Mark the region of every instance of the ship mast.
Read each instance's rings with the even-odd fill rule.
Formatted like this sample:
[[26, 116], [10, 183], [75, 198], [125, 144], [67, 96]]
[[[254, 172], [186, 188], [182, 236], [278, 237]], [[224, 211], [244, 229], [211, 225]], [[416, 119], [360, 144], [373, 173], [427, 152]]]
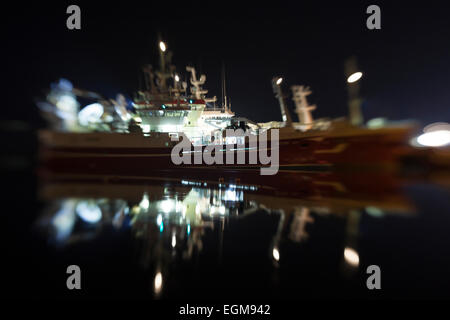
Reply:
[[230, 109], [228, 105], [226, 90], [226, 80], [225, 69], [225, 65], [223, 62], [222, 67], [222, 108], [226, 111]]
[[163, 94], [167, 92], [167, 79], [172, 78], [175, 68], [174, 66], [170, 65], [172, 57], [172, 52], [167, 50], [167, 46], [165, 42], [159, 40], [160, 66], [160, 70], [156, 72], [157, 78], [157, 84], [159, 91]]
[[363, 122], [363, 116], [361, 110], [362, 99], [359, 94], [360, 89], [360, 85], [358, 80], [361, 78], [362, 74], [358, 69], [356, 57], [353, 56], [345, 61], [345, 74], [347, 78], [348, 100], [349, 115], [350, 121], [353, 125], [360, 126]]
[[165, 73], [166, 69], [165, 62], [166, 64], [165, 57], [165, 53], [167, 49], [166, 44], [162, 41], [160, 37], [158, 37], [159, 39], [159, 45], [160, 51], [159, 49], [160, 57], [160, 73], [159, 75], [161, 82], [160, 84], [161, 88], [165, 88], [166, 82]]
[[203, 73], [200, 77], [200, 79], [197, 79], [196, 71], [197, 70], [193, 67], [186, 66], [186, 70], [191, 73], [191, 76], [190, 81], [192, 85], [191, 88], [191, 94], [198, 100], [202, 99], [206, 102], [215, 102], [217, 99], [216, 95], [212, 98], [206, 98], [205, 95], [207, 94], [208, 90], [204, 90], [201, 86], [205, 83], [206, 79], [206, 77]]
[[274, 77], [272, 80], [273, 92], [274, 90], [275, 95], [279, 102], [280, 108], [281, 113], [284, 126], [292, 126], [292, 120], [289, 111], [288, 111], [285, 103], [283, 94], [281, 88], [281, 84], [283, 80], [283, 78], [279, 77]]
[[313, 119], [311, 111], [316, 109], [316, 105], [309, 105], [306, 97], [312, 93], [309, 87], [307, 87], [300, 85], [296, 85], [291, 87], [292, 92], [294, 97], [292, 98], [295, 103], [296, 107], [296, 111], [301, 127], [307, 130], [311, 128], [313, 124]]

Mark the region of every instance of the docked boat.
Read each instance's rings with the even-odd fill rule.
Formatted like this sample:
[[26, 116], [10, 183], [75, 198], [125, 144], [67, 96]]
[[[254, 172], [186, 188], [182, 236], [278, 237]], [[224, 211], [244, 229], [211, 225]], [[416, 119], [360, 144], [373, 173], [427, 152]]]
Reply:
[[[108, 100], [95, 93], [74, 88], [69, 82], [63, 81], [53, 87], [45, 102], [39, 105], [52, 127], [38, 132], [41, 149], [40, 156], [43, 165], [56, 171], [93, 172], [99, 174], [140, 175], [153, 171], [176, 170], [210, 170], [253, 171], [272, 166], [277, 161], [277, 169], [268, 174], [275, 174], [279, 171], [291, 171], [328, 170], [332, 168], [381, 167], [388, 168], [395, 167], [401, 162], [427, 158], [427, 150], [414, 148], [409, 143], [417, 132], [417, 127], [410, 123], [373, 127], [356, 125], [345, 119], [313, 119], [311, 112], [315, 107], [308, 104], [307, 96], [312, 93], [306, 86], [293, 86], [291, 91], [299, 122], [293, 122], [281, 89], [282, 79], [277, 77], [272, 80], [274, 92], [279, 101], [283, 122], [256, 123], [246, 119], [236, 117], [227, 101], [224, 80], [222, 103], [217, 107], [217, 97], [207, 98], [207, 90], [202, 89], [206, 79], [205, 75], [198, 76], [194, 67], [185, 68], [190, 76], [190, 88], [173, 66], [165, 44], [160, 42], [160, 69], [156, 71], [150, 66], [144, 67], [144, 87], [137, 92], [132, 103], [127, 103], [125, 98], [119, 94], [116, 100]], [[92, 103], [79, 110], [78, 97], [94, 99]], [[271, 162], [253, 161], [264, 154], [266, 158], [271, 155]], [[181, 162], [174, 161], [174, 156], [184, 158]]]

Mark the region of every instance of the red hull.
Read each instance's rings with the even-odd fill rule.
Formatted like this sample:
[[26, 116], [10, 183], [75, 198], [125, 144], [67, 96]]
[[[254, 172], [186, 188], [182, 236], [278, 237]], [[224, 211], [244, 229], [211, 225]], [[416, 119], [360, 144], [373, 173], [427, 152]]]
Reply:
[[[402, 130], [391, 131], [387, 130], [373, 131], [365, 129], [364, 134], [357, 134], [341, 136], [322, 135], [297, 138], [280, 139], [279, 150], [279, 171], [309, 171], [326, 170], [332, 167], [337, 168], [376, 167], [390, 168], [395, 167], [404, 159], [424, 156], [421, 152], [408, 145], [411, 130]], [[44, 166], [59, 172], [71, 172], [141, 176], [156, 171], [193, 170], [222, 170], [230, 172], [236, 171], [240, 172], [260, 170], [261, 165], [248, 164], [248, 151], [246, 151], [246, 164], [216, 164], [212, 165], [200, 164], [194, 164], [193, 156], [190, 164], [174, 165], [171, 159], [172, 146], [148, 148], [130, 148], [98, 147], [94, 148], [63, 146], [65, 147], [50, 147], [43, 145], [41, 152], [41, 160]]]

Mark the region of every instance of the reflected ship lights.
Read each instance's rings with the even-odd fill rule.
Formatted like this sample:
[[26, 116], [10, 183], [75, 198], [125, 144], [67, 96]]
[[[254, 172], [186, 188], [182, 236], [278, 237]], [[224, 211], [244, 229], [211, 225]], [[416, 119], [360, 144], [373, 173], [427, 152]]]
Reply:
[[[138, 251], [138, 263], [142, 270], [152, 270], [148, 288], [155, 298], [164, 298], [173, 281], [178, 281], [170, 275], [176, 271], [181, 262], [191, 264], [215, 255], [220, 263], [227, 259], [226, 248], [231, 245], [246, 246], [245, 242], [267, 241], [266, 260], [275, 274], [289, 266], [289, 261], [293, 259], [293, 252], [309, 250], [310, 244], [329, 236], [318, 233], [318, 226], [334, 221], [341, 235], [333, 246], [334, 253], [323, 257], [321, 252], [311, 251], [310, 255], [325, 259], [327, 264], [341, 266], [342, 277], [353, 277], [362, 264], [359, 249], [359, 228], [369, 220], [379, 220], [389, 215], [414, 215], [415, 208], [402, 191], [406, 181], [394, 178], [390, 181], [377, 173], [371, 178], [375, 183], [362, 185], [353, 179], [345, 180], [347, 176], [321, 172], [313, 173], [289, 174], [289, 178], [263, 181], [242, 176], [241, 182], [227, 182], [222, 179], [172, 179], [165, 177], [141, 180], [125, 179], [104, 183], [110, 179], [75, 179], [65, 176], [46, 179], [41, 188], [41, 198], [48, 203], [37, 224], [52, 245], [66, 247], [78, 243], [88, 243], [108, 229], [120, 232], [129, 232]], [[254, 240], [263, 221], [271, 225], [264, 234], [267, 240]], [[241, 243], [231, 235], [235, 233], [236, 228], [251, 235]], [[377, 188], [376, 179], [384, 179], [383, 189]]]
[[158, 271], [155, 276], [154, 281], [154, 292], [157, 297], [161, 294], [163, 283], [163, 277], [161, 272], [159, 271]]

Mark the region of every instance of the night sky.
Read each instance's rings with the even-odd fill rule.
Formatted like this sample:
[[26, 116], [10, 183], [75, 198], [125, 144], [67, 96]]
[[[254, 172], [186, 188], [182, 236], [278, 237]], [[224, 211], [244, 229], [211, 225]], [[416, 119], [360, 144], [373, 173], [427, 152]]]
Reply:
[[[285, 78], [284, 89], [293, 84], [310, 85], [314, 93], [310, 100], [318, 105], [314, 117], [338, 117], [347, 115], [345, 81], [343, 68], [344, 60], [351, 55], [357, 55], [364, 76], [361, 89], [364, 99], [363, 112], [366, 120], [381, 116], [394, 120], [407, 119], [418, 119], [424, 124], [437, 121], [450, 121], [450, 26], [449, 9], [445, 2], [426, 2], [419, 3], [402, 1], [376, 2], [321, 1], [259, 2], [251, 4], [212, 1], [202, 7], [191, 1], [181, 5], [170, 1], [163, 5], [150, 1], [133, 3], [129, 1], [117, 2], [104, 2], [16, 3], [4, 10], [2, 16], [2, 51], [7, 54], [3, 60], [3, 97], [8, 103], [2, 106], [3, 118], [33, 121], [38, 118], [32, 99], [40, 96], [50, 83], [61, 77], [69, 79], [78, 87], [100, 92], [110, 98], [121, 92], [131, 98], [138, 86], [140, 70], [143, 64], [157, 64], [157, 35], [159, 31], [174, 55], [173, 62], [179, 71], [183, 71], [188, 63], [207, 75], [206, 87], [211, 95], [221, 96], [221, 62], [226, 64], [228, 93], [231, 98], [233, 111], [238, 115], [257, 121], [281, 120], [277, 102], [273, 95], [270, 81], [273, 76], [280, 75]], [[82, 30], [67, 30], [66, 25], [66, 7], [71, 4], [79, 4], [82, 15]], [[366, 28], [366, 9], [369, 4], [377, 4], [381, 7], [382, 29], [373, 31]], [[289, 101], [292, 110], [294, 102]]]

